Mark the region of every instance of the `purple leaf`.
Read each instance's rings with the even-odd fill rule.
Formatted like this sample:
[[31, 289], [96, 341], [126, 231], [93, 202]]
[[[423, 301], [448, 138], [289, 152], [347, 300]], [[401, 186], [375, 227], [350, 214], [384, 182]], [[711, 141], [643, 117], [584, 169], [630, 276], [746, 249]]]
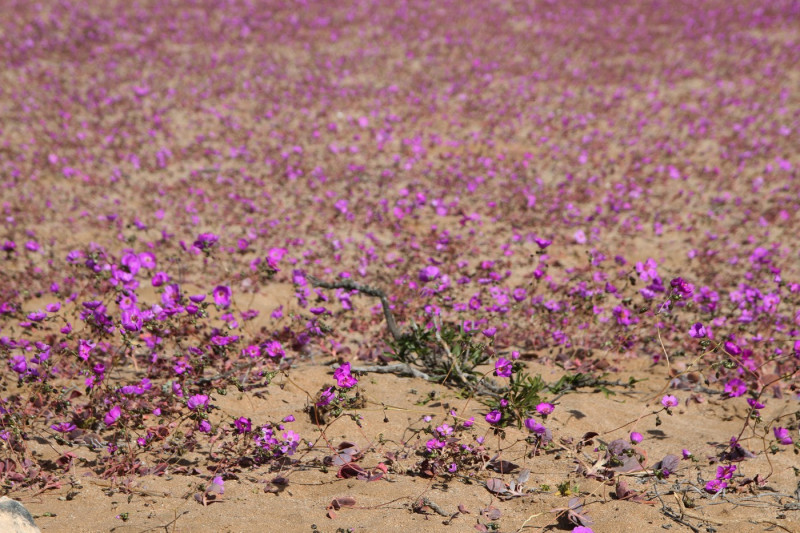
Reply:
[[504, 482], [500, 479], [494, 478], [489, 478], [485, 483], [488, 490], [495, 493], [502, 493], [507, 491], [506, 486]]

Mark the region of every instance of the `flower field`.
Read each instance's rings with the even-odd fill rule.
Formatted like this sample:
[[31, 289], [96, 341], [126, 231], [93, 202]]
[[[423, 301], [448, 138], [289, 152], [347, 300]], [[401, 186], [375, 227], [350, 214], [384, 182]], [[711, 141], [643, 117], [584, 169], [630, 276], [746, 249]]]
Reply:
[[800, 530], [800, 175], [800, 4], [794, 0], [669, 2], [411, 0], [104, 2], [3, 0], [0, 27], [0, 188], [0, 493], [25, 503], [42, 531], [274, 531], [731, 532]]

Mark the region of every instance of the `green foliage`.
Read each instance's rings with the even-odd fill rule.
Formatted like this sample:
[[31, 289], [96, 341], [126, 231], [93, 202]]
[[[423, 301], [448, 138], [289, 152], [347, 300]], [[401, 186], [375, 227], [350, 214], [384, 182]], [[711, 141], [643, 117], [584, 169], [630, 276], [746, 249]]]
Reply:
[[397, 340], [390, 340], [391, 354], [396, 360], [418, 368], [427, 375], [431, 381], [463, 387], [474, 390], [483, 377], [478, 371], [477, 367], [488, 362], [490, 356], [487, 352], [487, 345], [476, 341], [473, 333], [465, 331], [463, 327], [448, 323], [441, 323], [435, 320], [433, 328], [420, 327], [413, 321], [409, 332], [405, 333]]
[[[507, 389], [501, 398], [489, 397], [483, 401], [488, 407], [504, 412], [503, 420], [506, 425], [514, 423], [521, 428], [524, 421], [534, 412], [537, 405], [544, 401], [540, 395], [548, 386], [538, 373], [535, 377], [522, 371], [522, 364], [516, 363]], [[506, 400], [507, 405], [503, 406], [501, 401]]]

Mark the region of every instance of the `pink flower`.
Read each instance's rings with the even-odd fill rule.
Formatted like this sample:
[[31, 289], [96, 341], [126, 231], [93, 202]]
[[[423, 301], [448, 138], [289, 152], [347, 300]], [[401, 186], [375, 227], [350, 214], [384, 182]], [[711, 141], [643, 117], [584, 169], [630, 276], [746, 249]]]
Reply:
[[726, 393], [731, 397], [737, 397], [741, 396], [747, 392], [747, 387], [744, 381], [737, 378], [733, 378], [727, 382], [724, 388], [724, 392]]
[[207, 492], [211, 493], [215, 493], [224, 494], [224, 481], [221, 476], [217, 476], [213, 478], [213, 479], [207, 490]]
[[527, 418], [524, 423], [527, 429], [532, 432], [540, 435], [545, 434], [547, 430], [543, 425], [539, 423], [533, 418]]
[[438, 267], [431, 265], [420, 270], [418, 277], [419, 277], [419, 280], [425, 282], [432, 281], [438, 278], [440, 274], [440, 271]]
[[631, 432], [630, 435], [630, 440], [633, 444], [637, 444], [641, 443], [643, 439], [643, 435], [641, 433], [637, 432]]
[[74, 424], [67, 422], [62, 422], [63, 423], [49, 426], [52, 430], [63, 433], [68, 433], [77, 428]]
[[261, 351], [259, 345], [250, 345], [242, 349], [242, 354], [251, 358], [256, 358], [261, 355]]
[[222, 308], [226, 308], [230, 306], [231, 300], [231, 289], [227, 286], [218, 286], [214, 289], [212, 294], [216, 305]]
[[716, 479], [721, 480], [727, 480], [731, 479], [733, 474], [737, 469], [737, 465], [728, 465], [724, 466], [717, 466]]
[[677, 407], [679, 403], [678, 399], [675, 396], [671, 395], [664, 395], [661, 401], [662, 405], [666, 408], [675, 407]]
[[511, 377], [513, 370], [512, 362], [502, 357], [501, 357], [496, 361], [495, 368], [495, 374], [499, 377]]
[[541, 402], [536, 407], [536, 412], [541, 416], [545, 417], [551, 414], [554, 410], [554, 405], [550, 403], [546, 402]]
[[120, 418], [121, 414], [121, 408], [118, 406], [113, 406], [109, 411], [104, 417], [104, 421], [107, 426], [111, 426]]
[[162, 271], [158, 271], [152, 278], [151, 283], [153, 287], [159, 287], [167, 283], [170, 279], [169, 275]]
[[485, 416], [486, 421], [491, 424], [495, 424], [499, 422], [500, 421], [502, 417], [502, 413], [500, 411], [494, 410], [490, 412]]
[[323, 407], [328, 405], [331, 403], [335, 396], [333, 392], [332, 387], [328, 387], [327, 389], [320, 394], [320, 398], [315, 405], [319, 407]]
[[78, 355], [82, 360], [87, 361], [89, 357], [91, 351], [97, 344], [90, 341], [79, 339]]
[[446, 446], [446, 442], [436, 439], [429, 439], [426, 443], [426, 448], [430, 451], [443, 448]]
[[727, 482], [718, 479], [714, 479], [707, 482], [705, 486], [705, 490], [709, 492], [717, 493], [721, 491], [727, 487]]
[[454, 431], [452, 427], [445, 423], [444, 423], [440, 426], [435, 428], [436, 433], [438, 433], [441, 437], [445, 437], [450, 435]]
[[190, 397], [187, 402], [187, 407], [191, 410], [205, 409], [208, 407], [209, 397], [206, 395], [201, 394], [197, 394]]
[[766, 405], [752, 398], [747, 398], [747, 402], [749, 406], [751, 406], [754, 410], [758, 410], [764, 408], [765, 406]]
[[788, 429], [781, 427], [776, 427], [772, 429], [774, 434], [778, 442], [784, 445], [791, 445], [793, 442]]
[[698, 322], [691, 327], [689, 331], [689, 335], [694, 338], [703, 338], [707, 336], [707, 330], [704, 325]]
[[212, 233], [201, 233], [196, 239], [192, 245], [204, 251], [210, 250], [211, 247], [218, 241], [219, 237]]
[[351, 375], [350, 370], [350, 364], [349, 362], [342, 365], [334, 371], [334, 376], [337, 381], [337, 386], [344, 388], [351, 388], [356, 385], [358, 381], [355, 377]]
[[265, 351], [268, 356], [273, 358], [276, 357], [282, 357], [286, 354], [280, 342], [276, 340], [265, 342], [264, 347]]
[[247, 433], [251, 431], [252, 427], [250, 419], [244, 417], [240, 417], [234, 421], [234, 426], [238, 433]]

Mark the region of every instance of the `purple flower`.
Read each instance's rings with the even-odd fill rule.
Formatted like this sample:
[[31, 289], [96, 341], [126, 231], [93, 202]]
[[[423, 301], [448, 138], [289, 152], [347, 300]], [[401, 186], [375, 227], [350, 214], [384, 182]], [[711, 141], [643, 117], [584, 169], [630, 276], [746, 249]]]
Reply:
[[541, 238], [535, 238], [534, 241], [540, 249], [544, 250], [545, 249], [549, 246], [552, 242], [553, 241]]
[[515, 301], [520, 302], [524, 301], [527, 297], [527, 292], [525, 288], [517, 288], [513, 290], [512, 296]]
[[142, 252], [138, 255], [139, 263], [141, 268], [152, 269], [156, 267], [156, 259], [155, 255], [151, 252]]
[[208, 433], [212, 430], [211, 425], [209, 421], [204, 419], [199, 422], [198, 427], [198, 431], [202, 432], [203, 433]]
[[24, 355], [16, 355], [11, 358], [10, 363], [12, 370], [19, 374], [24, 374], [27, 370], [27, 361]]
[[694, 291], [694, 286], [686, 281], [679, 277], [677, 277], [671, 280], [670, 284], [674, 291], [682, 297], [687, 298], [691, 297]]
[[281, 357], [285, 356], [285, 352], [280, 342], [276, 340], [268, 341], [263, 345], [265, 351], [268, 356], [273, 358], [277, 357]]
[[419, 280], [425, 282], [432, 281], [439, 277], [440, 271], [438, 267], [431, 265], [420, 270], [418, 277], [419, 277]]
[[435, 432], [439, 434], [439, 436], [444, 437], [448, 436], [453, 433], [454, 429], [452, 427], [445, 423], [443, 423], [443, 424], [435, 428]]
[[727, 487], [727, 482], [718, 479], [714, 479], [707, 482], [705, 486], [705, 490], [709, 492], [716, 493], [720, 492]]
[[358, 381], [355, 377], [351, 375], [350, 370], [350, 364], [349, 362], [342, 365], [334, 371], [334, 376], [337, 381], [337, 386], [344, 388], [351, 388], [356, 385]]
[[211, 343], [216, 346], [225, 346], [232, 343], [237, 341], [239, 337], [237, 336], [223, 336], [217, 335], [210, 339]]
[[541, 435], [547, 432], [545, 426], [539, 423], [533, 418], [527, 418], [524, 423], [527, 429], [532, 432]]
[[168, 282], [170, 278], [168, 274], [162, 271], [158, 271], [152, 278], [151, 283], [153, 287], [159, 287], [163, 285]]
[[703, 338], [707, 336], [707, 330], [703, 324], [698, 322], [691, 326], [689, 331], [689, 335], [693, 338]]
[[107, 426], [111, 426], [120, 418], [121, 414], [121, 410], [120, 406], [116, 405], [110, 409], [108, 413], [104, 416], [104, 421]]
[[483, 335], [490, 338], [494, 337], [497, 331], [497, 327], [491, 327], [486, 329], [482, 330]]
[[550, 414], [554, 411], [554, 405], [546, 402], [542, 402], [536, 406], [536, 410], [539, 415], [545, 417]]
[[726, 341], [724, 344], [724, 349], [729, 355], [736, 356], [740, 355], [742, 353], [742, 349], [738, 345], [732, 341]]
[[215, 493], [224, 494], [224, 479], [220, 476], [215, 476], [207, 489], [207, 493]]
[[287, 455], [293, 455], [297, 448], [300, 442], [300, 435], [290, 429], [282, 435], [284, 442], [280, 448], [281, 452]]
[[121, 310], [130, 310], [135, 308], [138, 300], [134, 292], [130, 292], [130, 293], [122, 295], [119, 297], [117, 302]]
[[499, 422], [502, 418], [502, 414], [499, 410], [494, 410], [490, 412], [485, 416], [486, 421], [491, 424], [495, 424]]
[[328, 387], [327, 389], [320, 393], [320, 399], [314, 404], [319, 407], [323, 407], [329, 405], [333, 400], [335, 396], [333, 392], [333, 387]]
[[434, 438], [430, 439], [426, 442], [426, 448], [430, 451], [443, 448], [446, 446], [446, 442]]
[[214, 289], [212, 294], [216, 305], [222, 308], [226, 308], [230, 306], [231, 300], [231, 289], [227, 286], [218, 286]]
[[79, 339], [78, 355], [83, 361], [87, 361], [89, 358], [91, 350], [96, 346], [96, 343], [81, 339], [80, 341]]
[[637, 444], [641, 443], [643, 439], [643, 435], [641, 433], [637, 432], [631, 432], [630, 435], [630, 440], [633, 444]]
[[250, 419], [245, 417], [240, 417], [234, 421], [234, 425], [238, 433], [242, 434], [243, 433], [247, 433], [251, 431], [252, 427]]
[[171, 306], [177, 305], [181, 298], [180, 286], [177, 284], [170, 284], [165, 286], [164, 291], [161, 298], [162, 302], [165, 306]]
[[731, 397], [737, 397], [741, 396], [747, 392], [747, 386], [743, 380], [737, 378], [733, 378], [726, 383], [723, 391]]
[[671, 395], [664, 395], [661, 401], [662, 405], [666, 408], [675, 407], [677, 407], [679, 403], [678, 399], [675, 396]]
[[192, 245], [203, 251], [209, 251], [213, 245], [218, 242], [219, 238], [218, 236], [212, 233], [201, 233], [196, 239]]
[[657, 265], [656, 261], [652, 258], [648, 258], [645, 263], [639, 262], [636, 263], [635, 267], [642, 281], [646, 281], [658, 278]]
[[793, 442], [788, 429], [781, 427], [774, 427], [773, 430], [774, 435], [778, 442], [784, 445], [791, 445]]
[[764, 408], [765, 404], [761, 403], [756, 400], [752, 398], [748, 398], [747, 401], [748, 405], [750, 405], [754, 410], [758, 410]]
[[495, 368], [495, 374], [499, 377], [511, 377], [513, 371], [513, 367], [512, 362], [502, 357], [501, 357], [496, 361]]
[[584, 526], [577, 526], [572, 529], [572, 533], [594, 533], [592, 529], [588, 527]]
[[716, 479], [721, 480], [727, 480], [731, 479], [733, 474], [737, 469], [737, 465], [728, 465], [724, 466], [718, 466], [716, 473]]
[[242, 349], [242, 354], [251, 358], [256, 358], [261, 355], [261, 351], [259, 345], [250, 345]]
[[209, 396], [201, 394], [197, 394], [190, 397], [187, 402], [187, 406], [190, 410], [207, 409], [209, 400]]
[[43, 320], [47, 317], [46, 313], [42, 311], [34, 311], [36, 312], [29, 313], [27, 316], [28, 319], [33, 322], [39, 322]]
[[64, 433], [68, 433], [77, 428], [74, 424], [67, 422], [62, 422], [62, 423], [51, 425], [50, 428], [57, 432]]
[[121, 314], [121, 323], [124, 329], [131, 332], [137, 332], [141, 330], [143, 326], [143, 320], [141, 315], [137, 309], [133, 308], [133, 309], [123, 311]]
[[126, 253], [122, 258], [120, 262], [122, 266], [126, 268], [129, 273], [134, 275], [137, 274], [141, 266], [139, 255], [132, 253]]

